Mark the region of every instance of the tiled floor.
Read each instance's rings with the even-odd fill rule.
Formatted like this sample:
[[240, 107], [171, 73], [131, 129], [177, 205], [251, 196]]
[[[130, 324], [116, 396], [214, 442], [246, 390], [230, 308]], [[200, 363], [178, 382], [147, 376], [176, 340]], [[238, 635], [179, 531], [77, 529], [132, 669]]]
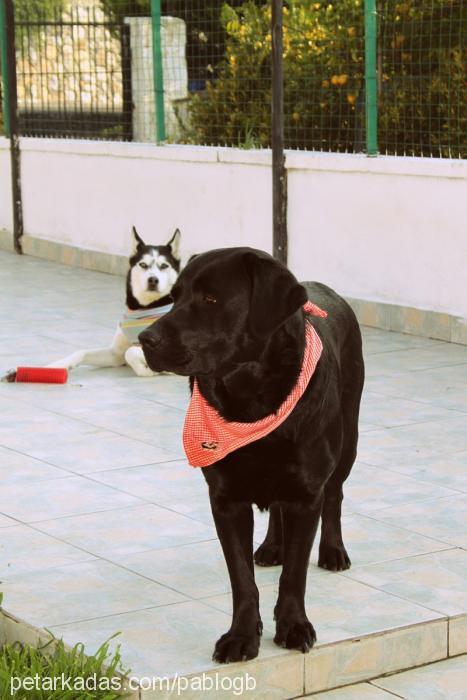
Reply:
[[406, 700], [467, 700], [467, 656], [463, 655], [411, 670], [385, 677], [375, 679], [369, 683], [361, 683], [334, 690], [312, 695], [315, 700], [390, 700], [396, 698], [402, 698]]
[[[67, 385], [0, 384], [0, 585], [6, 609], [36, 625], [49, 628], [69, 642], [83, 641], [91, 651], [118, 630], [125, 664], [138, 676], [206, 673], [228, 678], [249, 672], [257, 684], [249, 697], [289, 698], [345, 685], [349, 688], [325, 693], [321, 698], [383, 698], [392, 695], [407, 698], [461, 698], [454, 680], [465, 670], [465, 659], [458, 658], [368, 683], [359, 683], [377, 676], [467, 652], [467, 346], [363, 328], [367, 374], [362, 412], [359, 456], [345, 489], [343, 534], [354, 566], [342, 575], [317, 569], [314, 550], [309, 571], [307, 608], [318, 634], [318, 644], [307, 656], [274, 647], [272, 614], [280, 569], [257, 569], [265, 629], [259, 660], [220, 668], [211, 661], [212, 644], [229, 626], [230, 599], [228, 577], [211, 518], [203, 475], [186, 465], [181, 447], [181, 430], [188, 393], [186, 380], [172, 376], [137, 379], [129, 368], [99, 370], [87, 367], [74, 370]], [[20, 364], [46, 364], [77, 348], [100, 345], [110, 338], [123, 305], [122, 279], [0, 252], [1, 327], [0, 372]], [[266, 516], [257, 513], [255, 540], [260, 543], [266, 527]], [[433, 695], [421, 694], [423, 673], [429, 672]], [[161, 692], [143, 697], [165, 697]]]

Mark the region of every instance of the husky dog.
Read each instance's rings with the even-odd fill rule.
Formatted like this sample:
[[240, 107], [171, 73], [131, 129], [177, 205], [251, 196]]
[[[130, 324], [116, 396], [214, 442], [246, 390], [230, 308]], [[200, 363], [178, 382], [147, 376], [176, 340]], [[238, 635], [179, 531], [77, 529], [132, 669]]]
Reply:
[[82, 364], [86, 364], [101, 367], [115, 367], [128, 364], [138, 376], [147, 377], [157, 374], [148, 367], [141, 347], [138, 341], [138, 334], [153, 323], [171, 308], [172, 304], [170, 293], [180, 271], [180, 232], [177, 228], [167, 245], [146, 245], [133, 226], [132, 233], [132, 249], [126, 283], [126, 309], [109, 347], [77, 351], [62, 359], [47, 366], [52, 367], [64, 367], [70, 370]]

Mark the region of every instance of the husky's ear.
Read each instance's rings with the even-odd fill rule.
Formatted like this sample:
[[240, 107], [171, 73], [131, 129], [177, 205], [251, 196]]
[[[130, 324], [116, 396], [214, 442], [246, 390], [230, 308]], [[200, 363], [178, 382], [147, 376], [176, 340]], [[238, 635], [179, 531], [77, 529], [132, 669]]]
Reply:
[[140, 249], [145, 246], [144, 242], [140, 237], [137, 232], [135, 226], [133, 226], [132, 229], [132, 250], [131, 252], [133, 256], [139, 249]]
[[305, 289], [287, 268], [273, 259], [263, 258], [252, 252], [244, 254], [244, 262], [251, 281], [251, 293], [249, 313], [249, 322], [251, 330], [256, 337], [265, 337], [273, 333], [307, 301], [307, 294]]
[[180, 260], [180, 245], [181, 233], [179, 229], [177, 228], [174, 233], [167, 245], [171, 250], [172, 254], [175, 259]]

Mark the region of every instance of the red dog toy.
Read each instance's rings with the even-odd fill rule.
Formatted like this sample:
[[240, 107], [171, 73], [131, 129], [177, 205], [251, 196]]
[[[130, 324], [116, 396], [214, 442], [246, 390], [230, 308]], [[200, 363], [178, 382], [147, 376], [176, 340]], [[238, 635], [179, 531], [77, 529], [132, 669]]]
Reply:
[[62, 384], [67, 382], [68, 376], [68, 372], [66, 368], [54, 368], [32, 367], [19, 367], [15, 370], [13, 370], [7, 374], [4, 380], [10, 382], [39, 383], [53, 383]]

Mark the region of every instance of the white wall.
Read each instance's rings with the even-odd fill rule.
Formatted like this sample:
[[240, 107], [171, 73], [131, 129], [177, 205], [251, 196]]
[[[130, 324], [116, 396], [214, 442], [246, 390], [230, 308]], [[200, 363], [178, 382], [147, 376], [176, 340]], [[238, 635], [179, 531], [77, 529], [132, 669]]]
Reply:
[[0, 230], [5, 229], [12, 233], [13, 229], [12, 197], [11, 192], [11, 180], [10, 157], [10, 141], [4, 137], [0, 136]]
[[300, 279], [315, 278], [328, 284], [348, 296], [449, 313], [467, 317], [467, 161], [433, 159], [385, 157], [369, 158], [363, 155], [307, 154], [292, 153], [288, 156], [289, 183], [289, 265]]
[[[467, 316], [467, 161], [386, 157], [370, 158], [358, 155], [289, 152], [286, 159], [289, 172], [288, 192], [289, 265], [299, 279], [320, 279], [348, 296]], [[130, 227], [135, 224], [143, 238], [156, 243], [168, 239], [177, 226], [181, 229], [185, 249], [191, 253], [221, 246], [248, 245], [271, 251], [271, 181], [270, 152], [184, 146], [166, 146], [27, 138], [21, 139], [24, 224], [28, 235], [113, 254], [128, 255]], [[0, 202], [8, 199], [0, 186]], [[4, 155], [0, 144], [0, 165]]]
[[21, 139], [24, 226], [26, 234], [109, 253], [128, 255], [131, 225], [135, 225], [143, 239], [153, 243], [164, 243], [178, 226], [182, 232], [183, 247], [191, 252], [199, 252], [222, 246], [248, 245], [269, 250], [271, 225], [271, 190], [269, 154], [194, 147], [181, 147], [83, 141]]

